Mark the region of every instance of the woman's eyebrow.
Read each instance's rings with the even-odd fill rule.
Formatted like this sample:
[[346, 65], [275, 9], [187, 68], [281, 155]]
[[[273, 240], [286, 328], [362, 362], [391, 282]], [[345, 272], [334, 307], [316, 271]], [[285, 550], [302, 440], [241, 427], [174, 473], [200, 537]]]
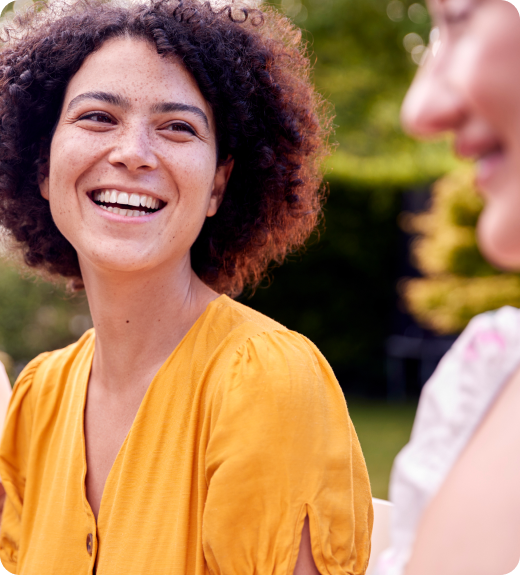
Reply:
[[[81, 94], [72, 99], [68, 106], [67, 111], [70, 111], [83, 101], [88, 99], [92, 99], [104, 102], [124, 108], [129, 108], [130, 102], [128, 99], [116, 94], [98, 91], [93, 91]], [[200, 117], [203, 121], [207, 129], [209, 129], [209, 122], [207, 116], [202, 109], [196, 106], [175, 102], [163, 102], [152, 105], [152, 112], [156, 113], [183, 112], [190, 112]]]
[[129, 100], [119, 95], [111, 93], [105, 92], [96, 91], [92, 91], [81, 94], [72, 99], [67, 107], [67, 111], [70, 111], [80, 103], [85, 100], [92, 99], [111, 104], [124, 108], [128, 108], [130, 104]]
[[200, 117], [203, 121], [207, 129], [209, 130], [209, 122], [207, 117], [203, 110], [196, 106], [186, 104], [182, 103], [172, 102], [163, 102], [152, 105], [152, 112], [157, 113], [182, 112], [190, 112]]

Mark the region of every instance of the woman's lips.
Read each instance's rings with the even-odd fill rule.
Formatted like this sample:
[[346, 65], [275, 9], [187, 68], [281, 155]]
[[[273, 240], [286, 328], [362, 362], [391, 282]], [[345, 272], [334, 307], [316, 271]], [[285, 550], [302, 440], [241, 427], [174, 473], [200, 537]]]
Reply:
[[160, 211], [167, 203], [144, 193], [132, 193], [120, 191], [116, 189], [99, 189], [87, 194], [94, 205], [106, 212], [129, 219], [137, 218], [141, 219], [146, 216], [152, 215]]
[[477, 168], [476, 183], [478, 187], [485, 190], [486, 187], [503, 165], [505, 155], [502, 149], [498, 149], [489, 153], [482, 157], [477, 162]]

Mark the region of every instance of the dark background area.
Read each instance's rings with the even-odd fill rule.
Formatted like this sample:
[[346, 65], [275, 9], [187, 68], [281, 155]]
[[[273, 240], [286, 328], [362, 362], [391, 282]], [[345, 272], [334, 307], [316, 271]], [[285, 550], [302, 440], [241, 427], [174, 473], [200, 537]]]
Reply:
[[283, 266], [272, 271], [269, 285], [266, 281], [251, 298], [240, 298], [244, 303], [273, 318], [290, 328], [307, 336], [317, 345], [331, 364], [345, 392], [367, 395], [384, 395], [386, 386], [385, 341], [391, 332], [397, 301], [396, 284], [406, 246], [396, 222], [402, 203], [402, 190], [390, 187], [376, 190], [329, 177], [330, 194], [325, 213], [326, 220], [319, 234], [313, 238], [305, 252], [292, 258]]

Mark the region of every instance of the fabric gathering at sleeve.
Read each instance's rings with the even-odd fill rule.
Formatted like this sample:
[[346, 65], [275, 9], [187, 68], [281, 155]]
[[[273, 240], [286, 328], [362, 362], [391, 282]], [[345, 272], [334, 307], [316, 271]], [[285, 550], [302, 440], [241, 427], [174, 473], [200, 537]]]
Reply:
[[304, 337], [292, 332], [277, 331], [265, 333], [251, 338], [239, 348], [221, 381], [219, 397], [213, 407], [211, 432], [206, 454], [206, 476], [208, 492], [203, 519], [203, 543], [205, 556], [210, 572], [215, 575], [249, 574], [276, 575], [292, 575], [297, 558], [305, 516], [309, 517], [312, 552], [317, 567], [322, 575], [362, 575], [368, 564], [373, 516], [370, 487], [363, 455], [340, 387], [330, 367], [317, 349]]
[[29, 452], [34, 409], [31, 392], [35, 371], [48, 354], [44, 353], [37, 357], [26, 366], [16, 381], [8, 409], [0, 447], [0, 476], [6, 492], [6, 497], [3, 510], [0, 531], [0, 558], [5, 568], [12, 572], [16, 573], [21, 524], [27, 468], [27, 460]]

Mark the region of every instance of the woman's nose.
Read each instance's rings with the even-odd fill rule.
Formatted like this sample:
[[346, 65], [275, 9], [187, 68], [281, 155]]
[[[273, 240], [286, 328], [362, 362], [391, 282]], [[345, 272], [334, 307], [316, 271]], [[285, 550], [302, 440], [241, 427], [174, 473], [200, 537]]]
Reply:
[[428, 62], [418, 72], [404, 100], [401, 111], [401, 122], [404, 130], [414, 137], [427, 138], [448, 131], [457, 129], [465, 120], [465, 114], [464, 102], [459, 91], [442, 68], [442, 63], [432, 62], [433, 58], [430, 54]]
[[111, 151], [108, 159], [112, 165], [125, 166], [130, 172], [141, 171], [149, 171], [155, 169], [158, 164], [157, 157], [153, 149], [148, 132], [145, 126], [130, 126], [121, 131], [115, 146]]

